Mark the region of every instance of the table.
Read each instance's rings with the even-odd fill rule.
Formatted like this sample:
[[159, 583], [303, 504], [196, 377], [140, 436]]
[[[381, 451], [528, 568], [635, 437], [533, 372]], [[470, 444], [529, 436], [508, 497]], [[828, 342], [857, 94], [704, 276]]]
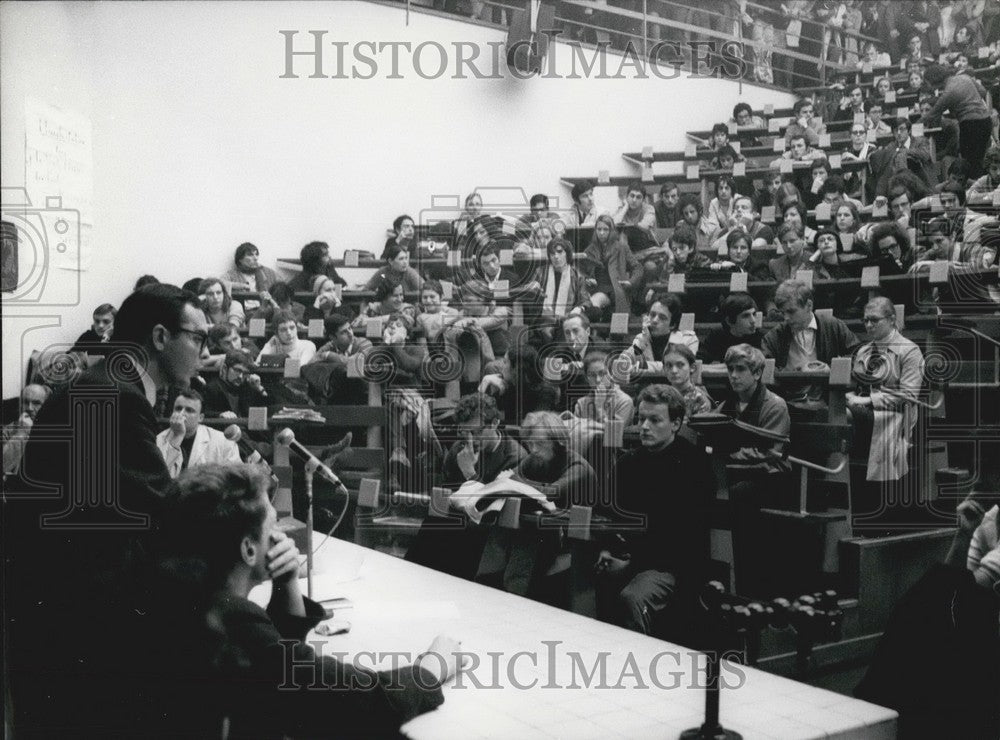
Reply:
[[[464, 649], [479, 656], [479, 667], [444, 686], [445, 705], [402, 726], [403, 735], [416, 740], [492, 738], [673, 738], [703, 722], [705, 690], [690, 686], [703, 684], [705, 656], [672, 644], [419, 566], [357, 545], [317, 534], [314, 582], [318, 599], [335, 593], [350, 598], [354, 607], [337, 614], [353, 623], [349, 634], [326, 638], [310, 633], [309, 641], [323, 641], [323, 651], [372, 668], [373, 658], [359, 654], [368, 650], [404, 652], [410, 657], [397, 659], [400, 666], [412, 661], [440, 632], [460, 640]], [[894, 738], [897, 716], [894, 711], [726, 661], [722, 668], [721, 723], [747, 738]], [[268, 598], [269, 584], [262, 585], [250, 596], [260, 604]], [[594, 669], [604, 655], [605, 681]], [[374, 667], [389, 668], [392, 659], [387, 657]]]

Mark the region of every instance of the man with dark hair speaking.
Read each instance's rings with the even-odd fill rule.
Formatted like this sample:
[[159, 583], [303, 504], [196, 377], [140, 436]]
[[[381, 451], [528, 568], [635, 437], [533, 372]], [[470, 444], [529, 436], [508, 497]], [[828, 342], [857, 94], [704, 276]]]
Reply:
[[[155, 440], [158, 429], [154, 405], [171, 387], [186, 386], [206, 357], [207, 322], [195, 295], [169, 284], [148, 286], [128, 296], [117, 313], [112, 353], [72, 383], [54, 393], [39, 412], [24, 453], [23, 484], [7, 488], [2, 533], [6, 556], [5, 623], [14, 730], [19, 737], [96, 737], [111, 733], [140, 734], [129, 722], [130, 665], [125, 651], [114, 648], [130, 619], [143, 612], [144, 596], [129, 587], [128, 568], [143, 560], [149, 531], [155, 525], [170, 476]], [[73, 639], [58, 639], [70, 624]]]
[[683, 621], [681, 605], [692, 603], [706, 576], [709, 554], [709, 507], [715, 492], [714, 476], [706, 452], [677, 434], [685, 417], [685, 401], [677, 390], [666, 385], [656, 384], [644, 388], [638, 396], [638, 416], [641, 446], [624, 454], [616, 464], [609, 483], [611, 531], [617, 533], [616, 541], [609, 539], [597, 558], [599, 613], [605, 619], [647, 634], [653, 630], [657, 613], [670, 609], [673, 624]]

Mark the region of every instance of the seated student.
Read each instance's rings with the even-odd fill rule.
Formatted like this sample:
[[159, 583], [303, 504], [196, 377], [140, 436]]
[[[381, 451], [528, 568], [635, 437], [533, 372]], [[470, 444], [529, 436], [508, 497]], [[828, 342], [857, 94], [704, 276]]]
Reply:
[[530, 212], [523, 215], [520, 219], [523, 224], [529, 227], [538, 222], [544, 220], [551, 220], [554, 215], [550, 211], [550, 202], [547, 195], [541, 193], [537, 193], [532, 195], [529, 201]]
[[[334, 737], [344, 735], [394, 735], [403, 723], [442, 704], [441, 685], [455, 674], [457, 642], [440, 635], [414, 664], [378, 674], [314, 652], [305, 637], [324, 617], [322, 606], [304, 597], [299, 588], [299, 553], [292, 539], [278, 528], [275, 510], [269, 501], [272, 480], [260, 466], [242, 465], [206, 465], [183, 473], [166, 493], [164, 521], [158, 535], [157, 570], [148, 590], [155, 598], [147, 621], [159, 637], [140, 651], [138, 659], [154, 668], [146, 673], [142, 694], [149, 702], [142, 730], [152, 736], [212, 736], [225, 726], [230, 737]], [[266, 611], [248, 599], [252, 587], [270, 580], [272, 597]], [[310, 680], [289, 683], [288, 677], [298, 674]]]
[[[278, 278], [274, 270], [259, 264], [259, 251], [255, 244], [244, 242], [236, 248], [234, 258], [234, 267], [222, 275], [223, 279], [228, 280], [234, 291], [257, 292], [268, 292], [274, 283], [278, 282]], [[248, 310], [258, 307], [247, 300], [244, 307]]]
[[324, 320], [324, 334], [327, 340], [317, 351], [312, 362], [330, 362], [343, 361], [355, 355], [367, 353], [373, 346], [372, 341], [364, 337], [356, 337], [351, 326], [351, 318], [338, 314], [332, 314]]
[[28, 384], [23, 389], [20, 395], [20, 414], [18, 418], [2, 428], [2, 446], [3, 476], [19, 474], [25, 444], [27, 441], [39, 410], [48, 398], [51, 392], [49, 387], [39, 384]]
[[483, 330], [488, 338], [492, 347], [494, 357], [499, 358], [506, 354], [510, 346], [510, 312], [506, 306], [497, 306], [492, 290], [484, 283], [477, 280], [466, 282], [459, 290], [462, 316], [454, 321], [452, 325], [457, 328], [476, 326]]
[[490, 483], [502, 472], [515, 469], [527, 454], [523, 447], [499, 428], [500, 411], [493, 396], [481, 393], [473, 393], [461, 397], [452, 413], [458, 439], [445, 455], [442, 473], [442, 486], [456, 487], [469, 480]]
[[480, 250], [473, 266], [474, 278], [485, 283], [492, 291], [500, 281], [506, 280], [511, 288], [519, 285], [520, 281], [516, 273], [510, 269], [500, 265], [500, 243], [493, 241]]
[[955, 235], [950, 218], [943, 216], [936, 216], [924, 225], [922, 243], [918, 243], [915, 249], [915, 261], [910, 270], [911, 272], [927, 268], [937, 260], [944, 260], [957, 262], [958, 252], [956, 248]]
[[701, 344], [697, 357], [707, 364], [722, 363], [728, 348], [737, 344], [746, 344], [759, 349], [763, 335], [756, 323], [757, 304], [748, 293], [737, 292], [728, 294], [720, 304], [721, 327], [712, 329]]
[[961, 190], [963, 194], [963, 203], [964, 201], [964, 195], [968, 188], [970, 179], [970, 166], [968, 162], [961, 157], [957, 157], [951, 162], [946, 173], [946, 179], [933, 188], [934, 192], [941, 193], [950, 185], [957, 185]]
[[911, 124], [908, 118], [899, 118], [893, 126], [894, 139], [872, 155], [870, 161], [875, 194], [886, 195], [890, 187], [890, 179], [899, 172], [911, 171], [917, 174], [927, 188], [937, 183], [929, 141], [925, 138], [911, 136]]
[[860, 257], [864, 257], [868, 255], [867, 242], [873, 223], [863, 224], [860, 210], [853, 200], [848, 199], [833, 203], [831, 207], [832, 226], [840, 236], [842, 242], [849, 238], [851, 247], [849, 251]]
[[[661, 613], [679, 612], [676, 622], [684, 622], [686, 603], [694, 603], [706, 577], [709, 559], [709, 511], [715, 492], [715, 478], [705, 451], [677, 434], [686, 416], [684, 400], [675, 389], [660, 384], [645, 387], [637, 397], [641, 447], [625, 452], [616, 462], [606, 493], [611, 503], [612, 532], [617, 523], [630, 525], [619, 530], [623, 542], [603, 547], [596, 562], [598, 610], [600, 618], [646, 634], [653, 632], [654, 620]], [[654, 491], [649, 481], [663, 481], [665, 487]], [[637, 516], [642, 523], [641, 530], [635, 526]]]
[[266, 407], [269, 402], [268, 395], [263, 387], [260, 376], [255, 373], [256, 367], [251, 354], [245, 350], [232, 350], [227, 352], [218, 376], [209, 381], [204, 393], [203, 408], [207, 415], [225, 418], [247, 417], [251, 407]]
[[462, 234], [468, 231], [473, 223], [479, 220], [483, 215], [483, 200], [481, 195], [475, 191], [465, 197], [463, 212], [455, 222], [455, 233]]
[[780, 212], [781, 214], [782, 224], [788, 224], [792, 225], [800, 231], [808, 247], [813, 247], [817, 231], [806, 224], [807, 212], [805, 205], [801, 202], [792, 202], [784, 204]]
[[386, 267], [376, 272], [366, 283], [366, 289], [373, 290], [382, 282], [387, 282], [393, 285], [402, 285], [405, 292], [419, 292], [423, 280], [417, 271], [409, 265], [410, 252], [397, 244], [392, 244], [385, 251]]
[[318, 275], [314, 281], [312, 291], [315, 297], [311, 305], [307, 306], [303, 315], [304, 323], [314, 319], [325, 319], [333, 313], [343, 304], [337, 293], [337, 283], [332, 279], [323, 275]]
[[994, 146], [987, 151], [983, 159], [982, 168], [987, 173], [970, 184], [966, 194], [966, 205], [993, 205], [995, 195], [1000, 189], [1000, 147]]
[[794, 280], [785, 280], [778, 286], [775, 296], [775, 304], [784, 317], [784, 322], [770, 330], [763, 338], [761, 348], [765, 357], [774, 357], [777, 369], [802, 370], [811, 362], [819, 361], [829, 366], [832, 358], [850, 356], [860, 343], [858, 339], [843, 321], [834, 317], [815, 314], [813, 310], [813, 290], [808, 284]]
[[201, 282], [198, 293], [202, 298], [201, 306], [209, 325], [228, 323], [239, 329], [243, 328], [245, 324], [245, 313], [242, 304], [238, 301], [234, 301], [222, 281], [216, 278], [207, 278]]
[[431, 343], [436, 342], [444, 328], [450, 325], [462, 315], [458, 309], [442, 304], [443, 292], [442, 284], [438, 280], [429, 279], [424, 282], [421, 291], [421, 311], [416, 318], [418, 328]]
[[109, 343], [113, 336], [114, 322], [117, 310], [112, 304], [104, 303], [95, 308], [92, 315], [92, 326], [78, 337], [70, 352], [80, 352], [100, 356], [106, 355], [110, 350]]
[[591, 296], [591, 302], [595, 307], [603, 309], [612, 304], [614, 313], [629, 313], [634, 288], [638, 290], [643, 268], [625, 242], [621, 239], [614, 221], [611, 217], [602, 215], [597, 218], [592, 239], [584, 254], [587, 260], [581, 264]]
[[682, 308], [680, 298], [673, 294], [656, 294], [650, 301], [648, 311], [643, 317], [643, 329], [634, 339], [630, 350], [635, 355], [639, 368], [652, 370], [658, 372], [662, 370], [661, 358], [668, 344], [683, 344], [697, 354], [699, 343], [698, 336], [691, 330], [679, 330]]
[[[555, 412], [537, 411], [526, 415], [521, 426], [521, 438], [528, 453], [519, 463], [511, 478], [542, 491], [559, 509], [594, 501], [598, 490], [596, 477], [589, 463], [570, 449], [567, 429]], [[546, 598], [545, 577], [554, 564], [560, 549], [560, 536], [553, 530], [509, 530], [498, 527], [491, 527], [476, 576], [477, 581], [494, 584], [508, 592], [537, 599]]]
[[511, 347], [506, 357], [497, 360], [486, 367], [478, 391], [496, 396], [506, 424], [516, 424], [528, 413], [535, 411], [554, 411], [560, 408], [560, 386], [545, 379], [541, 373], [538, 349], [524, 341]]
[[850, 202], [858, 209], [862, 208], [861, 202], [847, 195], [845, 189], [846, 186], [843, 178], [836, 175], [828, 175], [823, 181], [819, 192], [820, 198], [819, 203], [825, 203], [832, 206], [837, 203], [842, 202]]
[[416, 232], [414, 219], [408, 215], [399, 215], [392, 223], [393, 236], [387, 238], [380, 259], [386, 260], [388, 251], [391, 246], [396, 245], [411, 252], [416, 246], [415, 237]]
[[680, 393], [684, 401], [688, 417], [712, 410], [713, 403], [711, 398], [704, 387], [694, 383], [692, 379], [696, 361], [695, 354], [684, 344], [669, 344], [664, 352], [662, 359], [663, 371], [666, 375], [668, 384]]
[[[856, 122], [851, 125], [848, 146], [841, 151], [841, 158], [843, 162], [868, 161], [869, 157], [877, 149], [876, 145], [867, 141], [867, 129], [866, 124]], [[862, 193], [862, 186], [860, 172], [850, 171], [842, 174], [846, 192], [853, 197], [860, 197]]]
[[[653, 230], [656, 226], [656, 216], [654, 208], [646, 202], [646, 195], [645, 188], [641, 182], [636, 181], [628, 185], [626, 195], [626, 200], [613, 216], [614, 223], [620, 228], [635, 227], [648, 234], [648, 238], [654, 242]], [[633, 247], [642, 247], [646, 245], [633, 245]]]
[[816, 250], [810, 259], [814, 265], [813, 272], [816, 279], [831, 280], [849, 278], [858, 275], [857, 269], [851, 270], [847, 269], [846, 265], [850, 265], [853, 260], [845, 260], [843, 245], [839, 234], [835, 229], [829, 227], [819, 230], [816, 239]]
[[271, 322], [276, 311], [281, 310], [292, 312], [299, 324], [304, 328], [305, 326], [304, 320], [305, 306], [293, 300], [294, 295], [289, 284], [280, 281], [272, 284], [270, 291], [261, 295], [261, 306], [253, 312], [251, 318], [262, 319], [266, 322]]
[[266, 355], [283, 355], [291, 359], [297, 359], [302, 366], [309, 362], [314, 356], [316, 348], [311, 340], [298, 338], [298, 324], [293, 313], [285, 311], [276, 311], [272, 321], [274, 334], [265, 344], [257, 358], [256, 363], [260, 363], [260, 358]]
[[679, 219], [677, 208], [679, 200], [679, 192], [677, 183], [664, 183], [659, 190], [659, 196], [654, 206], [654, 210], [656, 215], [656, 224], [657, 228], [673, 228]]
[[[868, 132], [872, 132], [877, 136], [887, 135], [892, 133], [892, 128], [887, 122], [883, 120], [884, 110], [884, 97], [872, 97], [867, 101], [865, 106], [867, 114], [865, 123], [866, 133], [866, 141]], [[873, 146], [878, 146], [876, 142]]]
[[748, 237], [748, 246], [764, 247], [772, 243], [774, 239], [773, 229], [759, 220], [759, 213], [755, 210], [752, 198], [741, 195], [734, 198], [733, 213], [729, 229], [719, 234], [711, 245], [711, 250], [719, 254], [720, 248], [727, 244], [729, 237], [736, 232]]
[[290, 292], [308, 292], [312, 290], [312, 286], [316, 276], [322, 274], [326, 275], [339, 284], [346, 286], [347, 282], [338, 273], [335, 267], [331, 264], [328, 243], [315, 241], [307, 244], [300, 250], [300, 261], [302, 269], [288, 284]]
[[824, 157], [813, 160], [810, 166], [809, 177], [809, 186], [802, 189], [803, 202], [807, 209], [813, 210], [817, 204], [823, 200], [823, 188], [827, 180], [830, 176], [830, 168], [827, 158]]
[[597, 491], [597, 483], [592, 467], [580, 456], [568, 449], [568, 436], [566, 428], [557, 414], [551, 411], [536, 410], [528, 413], [521, 423], [521, 440], [528, 454], [521, 460], [515, 471], [514, 478], [539, 488], [545, 487], [548, 498], [560, 509], [567, 509], [571, 506], [591, 501]]
[[654, 274], [650, 277], [653, 282], [666, 280], [670, 274], [688, 274], [709, 269], [712, 263], [706, 253], [696, 251], [697, 235], [692, 227], [685, 222], [676, 227], [670, 237], [669, 242], [673, 260], [664, 263], [659, 274]]
[[770, 206], [777, 208], [779, 201], [777, 195], [785, 179], [779, 168], [772, 166], [767, 175], [763, 180], [763, 186], [755, 190], [753, 197], [754, 207], [758, 212], [765, 207]]
[[403, 313], [414, 319], [416, 315], [416, 307], [405, 301], [404, 286], [400, 284], [394, 284], [388, 280], [379, 280], [374, 290], [374, 301], [370, 303], [363, 303], [361, 311], [354, 321], [354, 327], [359, 328], [365, 326], [368, 318], [382, 318], [384, 322], [391, 314]]
[[710, 201], [707, 216], [708, 225], [712, 232], [710, 239], [716, 238], [731, 227], [734, 208], [735, 183], [731, 177], [721, 176], [716, 179], [716, 196]]
[[714, 157], [710, 160], [708, 168], [712, 170], [723, 170], [732, 171], [736, 162], [740, 162], [745, 161], [745, 157], [740, 154], [730, 145], [726, 145], [714, 151]]
[[543, 219], [532, 224], [530, 232], [526, 241], [521, 241], [515, 248], [515, 254], [536, 254], [545, 250], [547, 246], [555, 237], [555, 232], [552, 226], [553, 222], [547, 219]]
[[913, 264], [914, 256], [907, 233], [895, 221], [875, 223], [870, 234], [870, 250], [874, 259], [880, 270], [880, 275], [894, 275], [905, 274]]
[[720, 149], [729, 144], [729, 140], [728, 125], [724, 123], [715, 123], [712, 128], [710, 138], [708, 145], [713, 151]]
[[[788, 221], [783, 223], [778, 229], [777, 238], [783, 254], [770, 260], [768, 266], [771, 275], [775, 281], [780, 282], [794, 277], [799, 270], [812, 270], [815, 266], [808, 258], [806, 254], [806, 239], [798, 223]], [[795, 210], [794, 206], [788, 210]]]
[[604, 212], [595, 205], [593, 196], [594, 184], [588, 181], [575, 183], [571, 191], [573, 205], [565, 219], [567, 228], [575, 228], [593, 226], [596, 222], [597, 217]]
[[202, 362], [201, 369], [208, 370], [220, 370], [226, 355], [229, 351], [245, 349], [255, 357], [260, 351], [250, 339], [244, 340], [237, 329], [229, 324], [218, 324], [210, 327], [208, 333], [208, 341], [207, 345], [209, 357]]
[[733, 111], [733, 116], [728, 123], [736, 123], [738, 127], [765, 129], [767, 125], [762, 117], [754, 115], [752, 107], [747, 102], [740, 102], [735, 105]]
[[789, 142], [789, 149], [783, 152], [781, 156], [772, 161], [770, 166], [775, 169], [780, 168], [781, 162], [790, 160], [793, 162], [808, 162], [816, 159], [825, 158], [825, 152], [821, 149], [815, 149], [809, 144], [806, 136], [800, 133], [792, 136]]
[[605, 349], [592, 349], [587, 352], [583, 362], [584, 375], [592, 392], [585, 396], [578, 398], [574, 406], [573, 415], [578, 418], [585, 419], [601, 424], [608, 420], [618, 420], [627, 426], [632, 423], [634, 412], [634, 403], [631, 397], [621, 389], [610, 372], [608, 366], [610, 355]]
[[573, 255], [572, 245], [564, 239], [555, 239], [549, 243], [546, 249], [548, 260], [547, 266], [540, 269], [540, 292], [542, 296], [541, 316], [562, 318], [573, 312], [581, 312], [591, 305], [589, 292], [586, 279], [570, 261]]
[[707, 217], [703, 215], [703, 209], [700, 197], [692, 193], [684, 193], [678, 201], [678, 212], [681, 218], [677, 225], [679, 226], [682, 222], [687, 224], [694, 228], [697, 236], [697, 251], [703, 251], [710, 250], [713, 228], [709, 222]]
[[867, 41], [863, 47], [863, 55], [856, 65], [859, 69], [864, 67], [877, 68], [890, 66], [892, 63], [890, 55], [886, 52], [881, 50], [875, 41]]
[[859, 85], [852, 85], [844, 96], [840, 100], [836, 111], [833, 117], [833, 121], [853, 121], [858, 117], [864, 118], [865, 112], [865, 96], [863, 88]]
[[423, 377], [425, 361], [428, 355], [426, 338], [419, 331], [415, 331], [413, 321], [408, 314], [394, 313], [387, 318], [383, 332], [383, 343], [390, 351], [395, 361], [397, 370], [402, 371], [390, 381], [390, 384], [405, 384]]
[[199, 465], [214, 463], [224, 464], [241, 462], [237, 445], [225, 437], [223, 433], [201, 424], [205, 417], [203, 410], [203, 397], [196, 390], [186, 389], [179, 392], [175, 399], [169, 427], [158, 434], [156, 440], [157, 446], [162, 454], [171, 478], [177, 478], [182, 470]]
[[[720, 408], [721, 412], [729, 414], [741, 421], [787, 438], [791, 424], [786, 402], [781, 397], [767, 389], [762, 380], [766, 359], [763, 352], [746, 344], [737, 344], [727, 350], [724, 359], [732, 392]], [[790, 465], [783, 457], [784, 443], [762, 441], [752, 446], [741, 447], [730, 455], [732, 463], [762, 471], [769, 475], [790, 472]]]
[[785, 133], [786, 146], [795, 149], [794, 139], [803, 137], [808, 147], [819, 146], [819, 136], [826, 133], [826, 125], [819, 119], [813, 117], [814, 108], [812, 100], [804, 98], [796, 102], [793, 108], [793, 120], [787, 127]]

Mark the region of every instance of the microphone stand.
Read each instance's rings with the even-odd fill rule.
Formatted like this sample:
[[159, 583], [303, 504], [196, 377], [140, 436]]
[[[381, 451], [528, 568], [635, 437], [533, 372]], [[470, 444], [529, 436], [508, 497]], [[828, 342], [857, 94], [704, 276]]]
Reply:
[[313, 478], [320, 462], [315, 457], [306, 461], [304, 467], [307, 503], [306, 522], [306, 535], [307, 593], [308, 598], [312, 600], [313, 592], [313, 544], [312, 540], [313, 534]]

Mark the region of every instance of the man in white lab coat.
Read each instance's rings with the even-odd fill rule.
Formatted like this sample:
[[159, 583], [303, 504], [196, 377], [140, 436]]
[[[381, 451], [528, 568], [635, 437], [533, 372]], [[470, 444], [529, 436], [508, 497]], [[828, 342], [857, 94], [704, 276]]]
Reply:
[[207, 463], [241, 462], [236, 443], [225, 438], [224, 434], [201, 424], [204, 419], [202, 396], [196, 391], [189, 389], [181, 392], [175, 400], [170, 421], [170, 427], [157, 435], [157, 445], [164, 459], [171, 478], [176, 478], [183, 469]]

